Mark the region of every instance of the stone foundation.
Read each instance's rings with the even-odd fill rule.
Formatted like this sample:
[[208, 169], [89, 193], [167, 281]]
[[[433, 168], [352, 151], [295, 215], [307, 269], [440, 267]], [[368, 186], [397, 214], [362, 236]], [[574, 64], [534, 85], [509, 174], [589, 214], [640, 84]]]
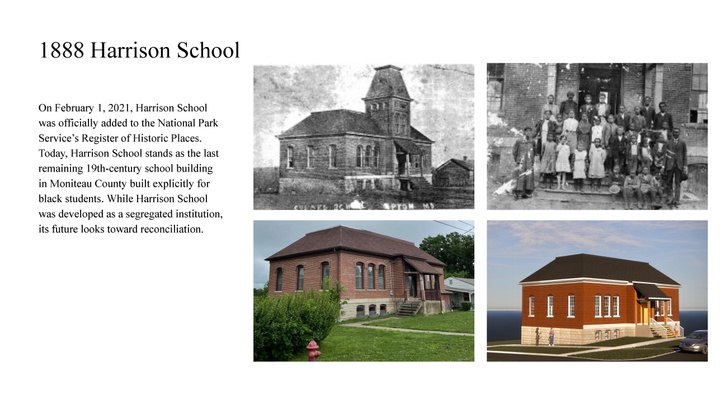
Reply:
[[[585, 345], [590, 344], [604, 340], [638, 336], [635, 325], [629, 324], [612, 324], [614, 325], [591, 326], [581, 329], [554, 328], [554, 345]], [[536, 345], [536, 327], [531, 327], [523, 326], [521, 334], [521, 344], [526, 345]], [[539, 327], [539, 337], [538, 345], [549, 345], [549, 327]]]

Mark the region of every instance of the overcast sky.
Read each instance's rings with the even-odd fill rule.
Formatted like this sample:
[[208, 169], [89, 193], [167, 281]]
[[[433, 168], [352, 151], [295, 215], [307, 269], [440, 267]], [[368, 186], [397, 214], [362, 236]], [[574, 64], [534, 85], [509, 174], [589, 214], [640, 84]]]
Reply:
[[265, 259], [303, 237], [308, 233], [341, 225], [352, 228], [369, 231], [412, 242], [417, 246], [427, 237], [432, 237], [457, 232], [461, 234], [474, 235], [474, 222], [470, 220], [464, 221], [255, 221], [254, 228], [254, 288], [262, 288], [269, 278], [269, 263]]
[[[311, 112], [341, 109], [365, 112], [365, 105], [362, 99], [366, 96], [375, 72], [374, 68], [393, 63], [372, 65], [270, 66], [254, 66], [254, 167], [278, 166], [279, 162], [279, 142], [276, 137], [310, 115]], [[451, 158], [474, 158], [474, 67], [470, 65], [399, 65], [408, 92], [413, 101], [411, 105], [411, 125], [433, 141], [433, 166], [438, 166]]]
[[488, 309], [521, 309], [521, 288], [519, 282], [557, 257], [582, 253], [646, 262], [682, 285], [680, 292], [680, 309], [708, 309], [708, 221], [488, 221], [487, 269]]

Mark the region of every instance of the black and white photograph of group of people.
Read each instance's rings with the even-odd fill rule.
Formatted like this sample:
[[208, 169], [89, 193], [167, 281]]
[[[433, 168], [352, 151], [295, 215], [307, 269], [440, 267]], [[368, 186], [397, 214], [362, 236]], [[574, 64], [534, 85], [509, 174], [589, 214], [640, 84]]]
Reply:
[[625, 209], [644, 209], [677, 208], [681, 199], [681, 183], [688, 175], [687, 146], [680, 136], [680, 128], [673, 126], [673, 120], [665, 102], [660, 102], [656, 109], [650, 97], [645, 97], [643, 104], [630, 106], [620, 105], [614, 115], [604, 93], [598, 94], [596, 103], [591, 94], [585, 93], [584, 103], [580, 108], [574, 100], [575, 92], [569, 91], [566, 99], [558, 105], [552, 95], [548, 95], [548, 102], [543, 106], [541, 119], [533, 125], [524, 128], [523, 137], [514, 144], [512, 153], [516, 165], [514, 199], [531, 197], [535, 186], [535, 175], [539, 176], [538, 186], [543, 189], [584, 193], [609, 193], [623, 201]]

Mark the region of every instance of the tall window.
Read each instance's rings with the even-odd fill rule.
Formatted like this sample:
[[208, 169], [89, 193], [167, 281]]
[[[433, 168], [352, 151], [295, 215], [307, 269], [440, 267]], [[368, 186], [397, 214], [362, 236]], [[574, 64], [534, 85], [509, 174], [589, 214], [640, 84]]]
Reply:
[[613, 316], [615, 317], [619, 317], [620, 315], [619, 307], [620, 301], [619, 303], [620, 297], [618, 296], [613, 296], [613, 303], [612, 301], [613, 309]]
[[374, 154], [373, 163], [376, 168], [379, 166], [379, 146], [376, 145], [374, 148]]
[[699, 123], [708, 123], [708, 111], [707, 107], [708, 95], [708, 63], [694, 63], [692, 71], [692, 88], [690, 104], [690, 122]]
[[610, 315], [610, 309], [611, 301], [610, 296], [605, 296], [604, 299], [604, 309], [603, 314], [605, 317], [609, 317]]
[[369, 168], [369, 167], [373, 166], [371, 165], [372, 153], [372, 147], [369, 145], [367, 145], [365, 150], [364, 161], [365, 161], [364, 166]]
[[378, 289], [385, 289], [385, 266], [381, 264], [378, 268]]
[[304, 286], [304, 267], [301, 265], [297, 267], [297, 290], [303, 290]]
[[534, 317], [535, 313], [535, 300], [534, 296], [530, 296], [529, 299], [529, 317]]
[[356, 266], [355, 270], [356, 282], [356, 289], [363, 289], [363, 264], [361, 263], [357, 263]]
[[282, 291], [282, 284], [283, 272], [282, 268], [277, 268], [276, 271], [276, 280], [275, 291]]
[[286, 151], [287, 155], [287, 168], [294, 168], [294, 150], [293, 146], [288, 146]]
[[575, 315], [575, 296], [571, 293], [568, 297], [568, 317], [574, 317]]
[[594, 300], [595, 316], [596, 317], [601, 317], [601, 297], [600, 295], [596, 295]]
[[547, 300], [547, 317], [553, 317], [554, 309], [554, 299], [553, 295], [548, 295]]
[[314, 161], [315, 157], [314, 148], [311, 146], [307, 146], [306, 150], [307, 154], [307, 167], [305, 168], [310, 168], [314, 166]]
[[323, 262], [321, 265], [321, 286], [325, 286], [325, 280], [330, 278], [330, 266], [328, 262]]
[[369, 263], [367, 273], [368, 280], [367, 285], [368, 285], [368, 289], [375, 289], [375, 276], [374, 265]]
[[668, 310], [668, 316], [672, 316], [672, 299], [670, 299], [667, 304]]
[[328, 148], [329, 164], [329, 168], [337, 168], [337, 150], [336, 145], [330, 145]]
[[499, 111], [502, 107], [504, 84], [504, 64], [492, 63], [487, 63], [487, 109], [493, 111]]
[[364, 146], [358, 145], [356, 149], [356, 166], [358, 167], [362, 167], [363, 147]]

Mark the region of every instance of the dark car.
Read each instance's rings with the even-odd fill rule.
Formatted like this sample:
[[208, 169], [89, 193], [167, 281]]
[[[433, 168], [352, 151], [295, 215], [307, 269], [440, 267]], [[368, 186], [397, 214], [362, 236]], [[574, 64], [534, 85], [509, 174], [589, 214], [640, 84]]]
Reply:
[[682, 339], [679, 346], [682, 351], [696, 352], [700, 352], [707, 355], [708, 351], [708, 330], [696, 330], [689, 335]]

